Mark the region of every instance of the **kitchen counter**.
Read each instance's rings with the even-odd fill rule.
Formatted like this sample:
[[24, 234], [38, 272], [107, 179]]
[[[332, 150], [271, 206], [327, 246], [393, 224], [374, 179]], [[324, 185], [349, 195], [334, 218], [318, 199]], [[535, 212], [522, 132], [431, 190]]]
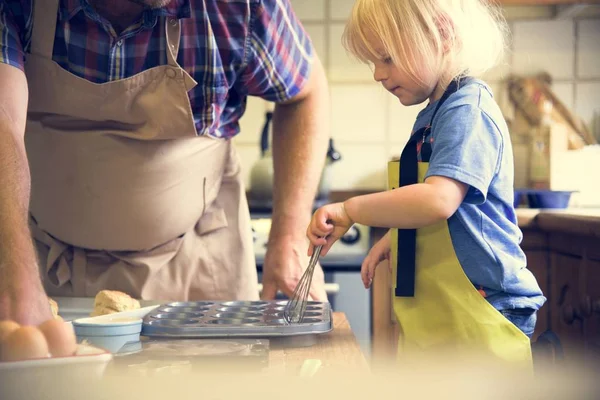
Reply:
[[589, 209], [571, 208], [558, 210], [550, 209], [543, 209], [545, 210], [535, 209], [519, 208], [516, 210], [519, 226], [522, 228], [534, 228], [546, 231], [557, 231], [576, 234], [589, 235], [600, 237], [600, 209]]
[[310, 359], [316, 359], [320, 360], [322, 364], [322, 368], [333, 369], [341, 368], [358, 369], [368, 369], [368, 364], [358, 344], [347, 319], [344, 313], [338, 312], [333, 312], [333, 319], [334, 328], [330, 333], [317, 336], [315, 343], [307, 347], [288, 347], [285, 342], [271, 341], [271, 347], [269, 357], [269, 369], [275, 371], [281, 371], [292, 372], [300, 367], [305, 360]]

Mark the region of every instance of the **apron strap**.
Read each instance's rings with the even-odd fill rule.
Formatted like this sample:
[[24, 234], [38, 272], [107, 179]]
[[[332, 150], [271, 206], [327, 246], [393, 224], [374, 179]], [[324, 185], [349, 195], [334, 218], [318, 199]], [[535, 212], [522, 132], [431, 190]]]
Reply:
[[[416, 263], [416, 229], [398, 229], [397, 256], [396, 280], [395, 297], [414, 297], [415, 291]], [[420, 129], [411, 136], [402, 152], [399, 164], [399, 187], [407, 186], [418, 183], [418, 145], [419, 141], [424, 140], [430, 130], [434, 118], [442, 104], [448, 99], [450, 95], [457, 91], [461, 83], [470, 80], [469, 77], [454, 79], [445, 91], [438, 103], [431, 118], [430, 124], [426, 127]], [[424, 149], [422, 145], [422, 149], [430, 153], [430, 150]], [[429, 153], [426, 162], [429, 162]]]
[[167, 44], [167, 55], [168, 65], [175, 67], [179, 67], [177, 60], [177, 56], [179, 51], [181, 32], [181, 24], [179, 20], [175, 18], [166, 18], [165, 21], [166, 40]]
[[34, 0], [33, 19], [33, 24], [31, 38], [31, 53], [45, 58], [52, 59], [58, 13], [59, 0]]

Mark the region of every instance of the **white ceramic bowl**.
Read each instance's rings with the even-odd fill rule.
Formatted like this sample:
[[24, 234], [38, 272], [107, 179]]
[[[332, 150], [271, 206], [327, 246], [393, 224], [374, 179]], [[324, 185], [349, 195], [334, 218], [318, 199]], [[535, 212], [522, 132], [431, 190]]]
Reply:
[[78, 344], [76, 354], [72, 356], [58, 357], [5, 362], [0, 362], [0, 391], [4, 394], [0, 397], [11, 398], [10, 394], [21, 393], [31, 385], [49, 387], [66, 384], [73, 384], [77, 382], [88, 382], [101, 379], [107, 366], [112, 359], [112, 354], [103, 349], [85, 344]]
[[142, 318], [115, 316], [116, 317], [105, 316], [105, 318], [89, 318], [75, 319], [72, 323], [78, 342], [84, 340], [93, 345], [107, 350], [113, 353], [118, 353], [125, 345], [135, 343], [140, 341], [140, 334], [142, 327]]

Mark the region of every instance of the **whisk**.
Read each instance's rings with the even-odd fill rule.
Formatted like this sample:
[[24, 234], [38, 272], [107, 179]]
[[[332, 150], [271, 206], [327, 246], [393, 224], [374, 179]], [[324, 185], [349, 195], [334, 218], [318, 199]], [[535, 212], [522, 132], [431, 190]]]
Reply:
[[284, 319], [289, 323], [298, 323], [302, 322], [306, 311], [307, 303], [307, 299], [309, 294], [315, 267], [321, 253], [322, 245], [315, 248], [311, 257], [308, 268], [306, 270], [303, 274], [290, 299], [286, 305], [283, 312]]

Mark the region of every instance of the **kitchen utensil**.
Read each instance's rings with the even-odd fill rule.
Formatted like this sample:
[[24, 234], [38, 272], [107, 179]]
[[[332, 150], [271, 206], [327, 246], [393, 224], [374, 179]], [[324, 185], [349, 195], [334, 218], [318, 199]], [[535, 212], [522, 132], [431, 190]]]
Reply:
[[[269, 147], [269, 130], [273, 114], [272, 112], [267, 112], [264, 126], [262, 130], [260, 143], [261, 151], [261, 157], [253, 166], [251, 171], [249, 200], [253, 204], [261, 203], [265, 206], [272, 206], [273, 180], [273, 162], [271, 150]], [[334, 147], [332, 138], [330, 139], [326, 163], [321, 175], [316, 199], [326, 199], [329, 195], [332, 178], [331, 165], [341, 159], [341, 155]]]
[[283, 316], [283, 310], [289, 301], [283, 300], [274, 300], [270, 301], [198, 301], [165, 303], [144, 317], [141, 335], [151, 337], [193, 338], [198, 337], [257, 337], [261, 338], [319, 334], [328, 332], [332, 330], [332, 320], [330, 303], [324, 302], [307, 302], [305, 317], [301, 323], [289, 324]]
[[303, 274], [290, 299], [283, 312], [283, 315], [286, 321], [290, 323], [299, 323], [303, 321], [307, 306], [307, 301], [312, 281], [314, 270], [322, 249], [322, 245], [315, 248], [310, 260], [309, 265], [305, 272]]
[[126, 311], [93, 317], [89, 317], [94, 307], [94, 298], [60, 297], [54, 297], [54, 299], [58, 305], [58, 314], [66, 321], [71, 321], [82, 318], [88, 318], [99, 321], [110, 319], [117, 317], [133, 317], [142, 318], [150, 311], [160, 305], [163, 301], [149, 300], [139, 300], [142, 308]]
[[76, 319], [72, 323], [78, 341], [85, 340], [94, 345], [105, 349], [113, 353], [118, 353], [125, 345], [139, 342], [142, 323], [142, 319], [138, 317], [115, 316], [113, 315], [122, 313], [117, 313], [99, 317]]

